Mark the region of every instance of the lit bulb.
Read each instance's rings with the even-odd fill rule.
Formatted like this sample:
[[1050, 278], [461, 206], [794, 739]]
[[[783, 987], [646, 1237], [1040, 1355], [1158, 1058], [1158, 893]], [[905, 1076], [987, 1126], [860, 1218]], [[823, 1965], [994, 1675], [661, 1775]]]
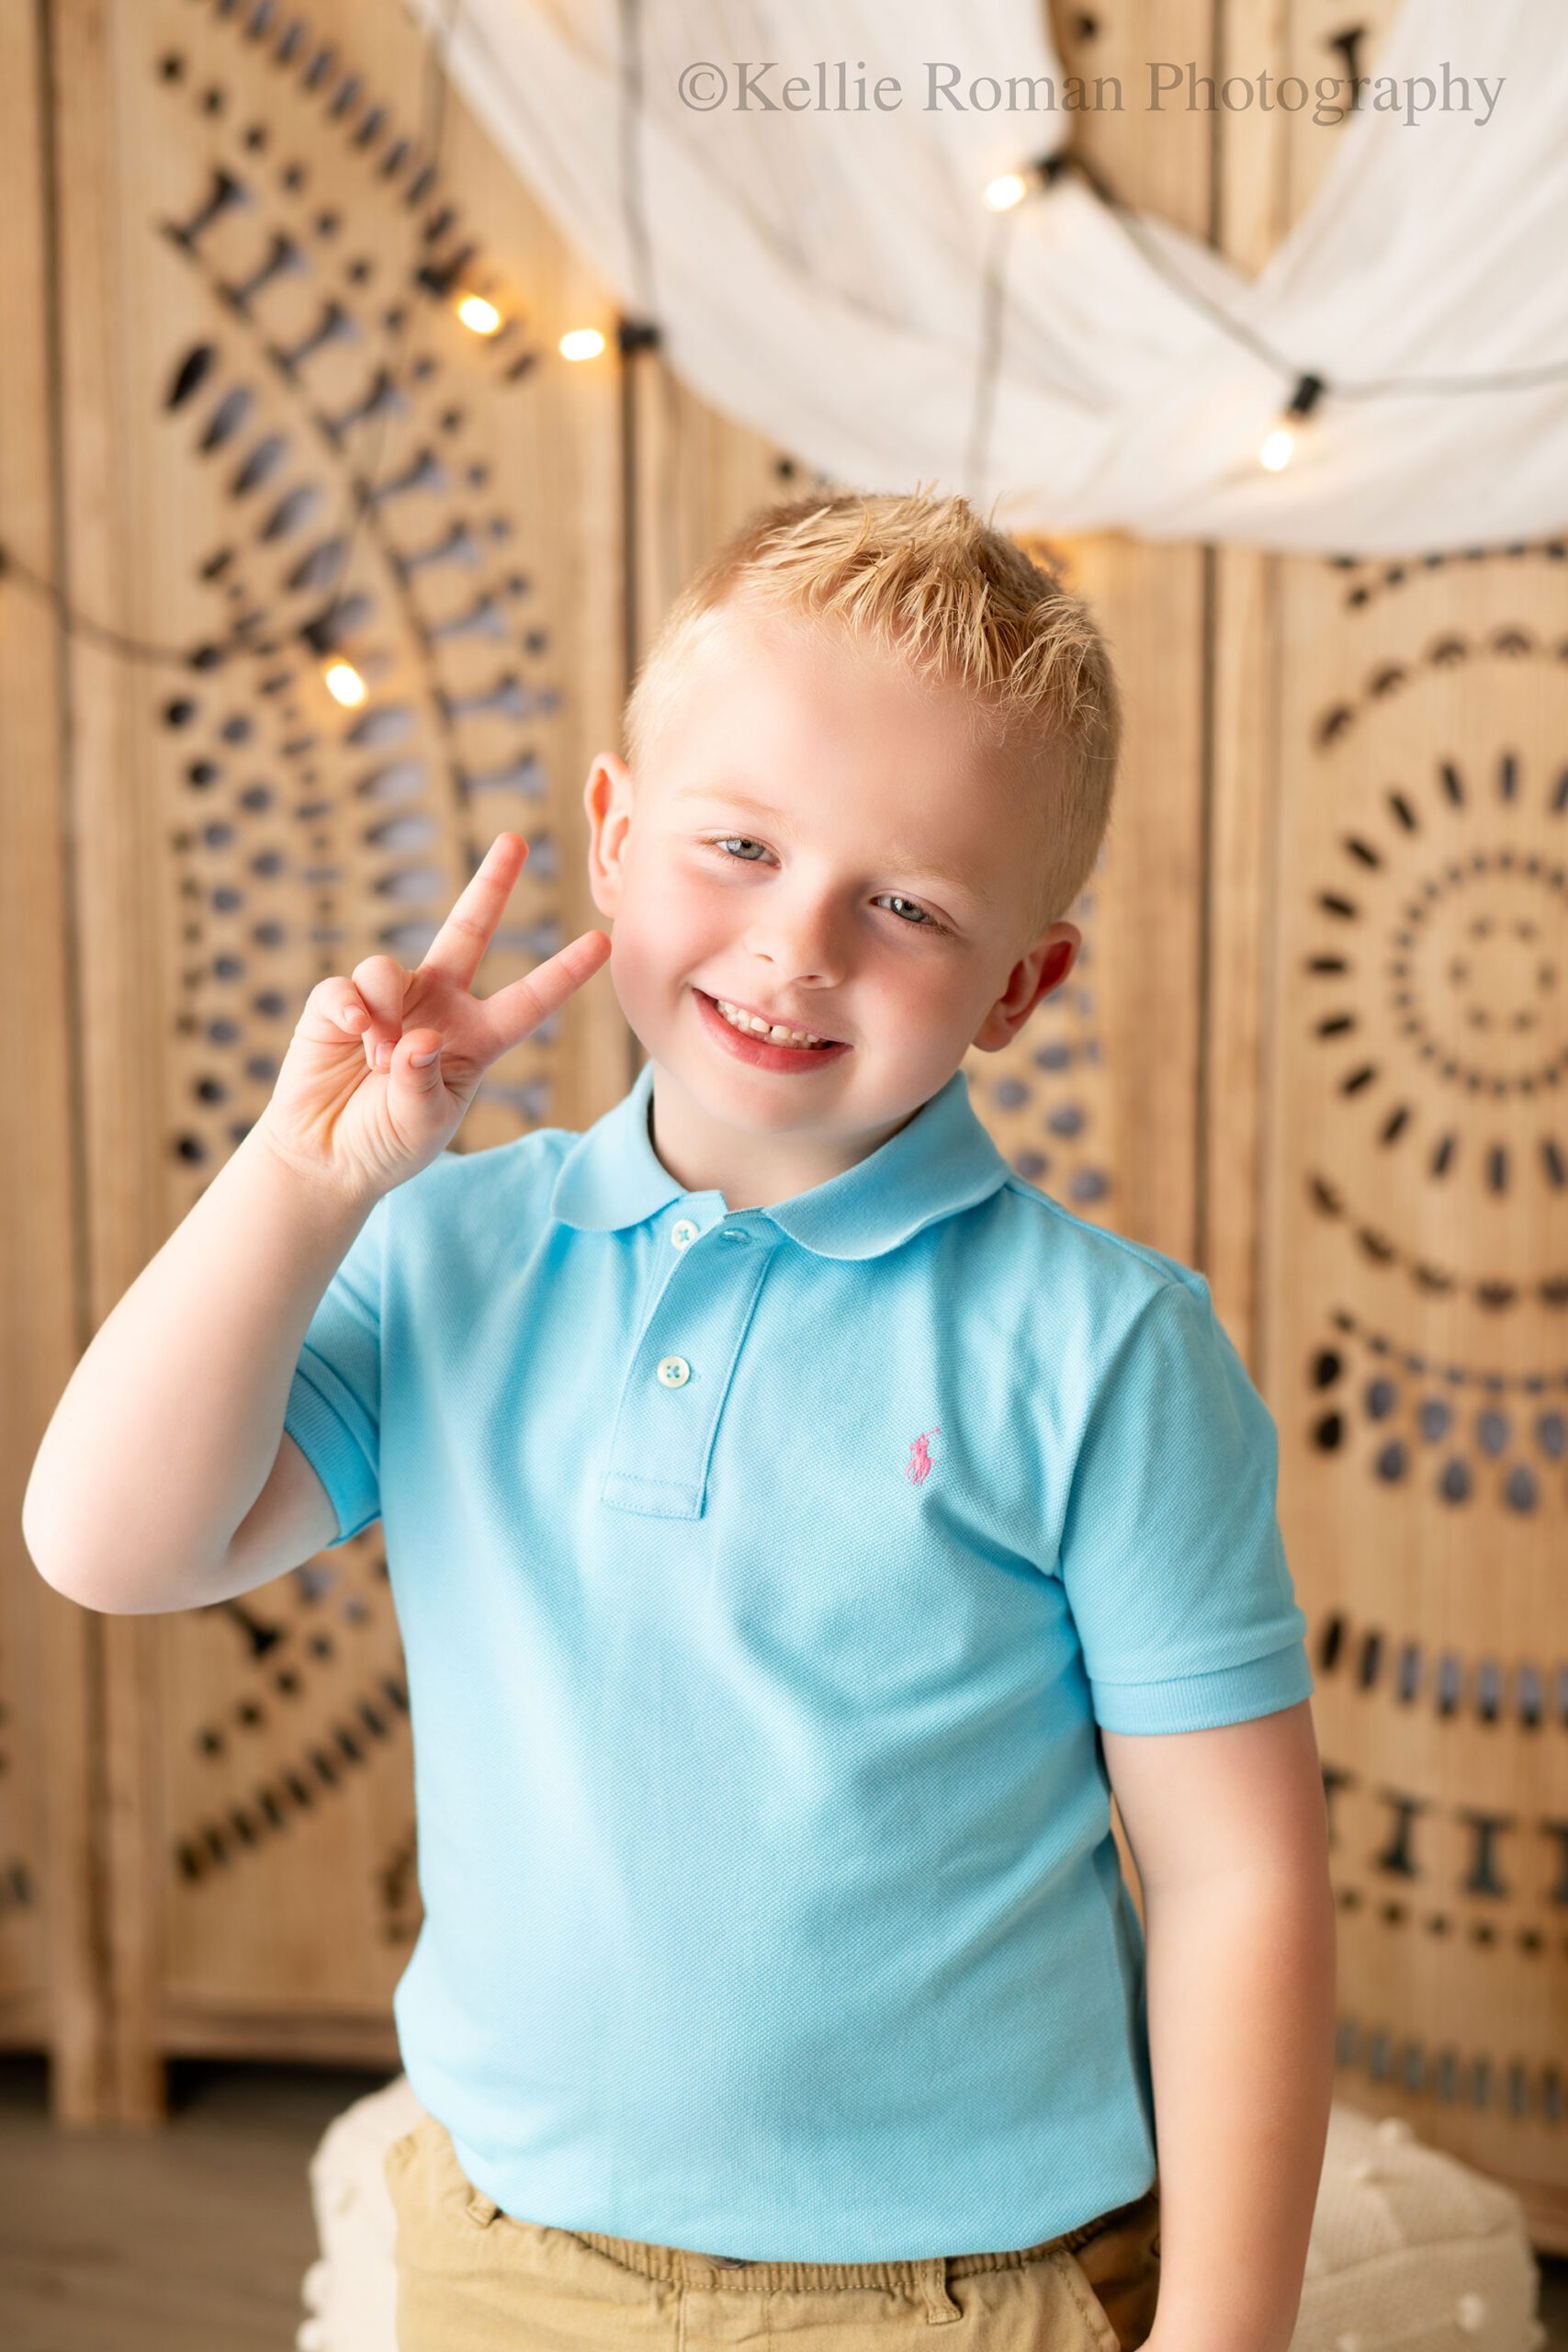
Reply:
[[484, 298], [476, 294], [463, 296], [457, 305], [457, 314], [459, 320], [475, 334], [487, 336], [495, 333], [502, 323], [502, 315], [497, 307]]
[[1299, 425], [1313, 413], [1326, 388], [1325, 379], [1309, 372], [1298, 378], [1291, 401], [1278, 421], [1265, 436], [1258, 453], [1260, 464], [1269, 471], [1279, 473], [1290, 464], [1296, 448]]
[[338, 703], [346, 707], [356, 707], [366, 699], [367, 687], [359, 673], [347, 661], [338, 660], [331, 663], [322, 673], [328, 690]]
[[605, 336], [597, 329], [585, 328], [570, 331], [560, 337], [558, 346], [561, 356], [570, 361], [583, 361], [598, 356], [605, 348]]
[[998, 212], [1010, 209], [1021, 201], [1026, 194], [1026, 184], [1021, 176], [1015, 174], [1007, 174], [993, 180], [984, 191], [984, 199], [988, 208]]

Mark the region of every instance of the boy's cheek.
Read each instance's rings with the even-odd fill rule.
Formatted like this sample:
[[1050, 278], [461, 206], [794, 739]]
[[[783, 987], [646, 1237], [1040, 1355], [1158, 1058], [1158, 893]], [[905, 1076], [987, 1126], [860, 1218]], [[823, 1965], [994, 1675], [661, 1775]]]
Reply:
[[694, 964], [701, 962], [701, 950], [689, 954], [683, 943], [687, 936], [674, 910], [650, 919], [646, 902], [631, 892], [623, 897], [619, 915], [611, 935], [610, 975], [619, 1003], [635, 1026], [640, 1015], [667, 1009], [672, 993], [679, 991]]
[[716, 950], [727, 945], [735, 927], [720, 899], [676, 865], [665, 864], [654, 868], [628, 870], [620, 898], [618, 932], [626, 932], [628, 952], [653, 969], [682, 973], [695, 969]]

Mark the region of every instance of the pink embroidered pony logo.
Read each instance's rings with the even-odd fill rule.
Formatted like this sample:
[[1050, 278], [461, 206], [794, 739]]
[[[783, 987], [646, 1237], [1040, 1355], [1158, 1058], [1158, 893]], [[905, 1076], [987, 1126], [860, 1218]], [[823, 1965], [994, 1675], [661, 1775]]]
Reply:
[[917, 1486], [923, 1483], [933, 1468], [928, 1447], [928, 1436], [940, 1435], [940, 1429], [918, 1436], [911, 1442], [909, 1461], [906, 1470], [907, 1478]]

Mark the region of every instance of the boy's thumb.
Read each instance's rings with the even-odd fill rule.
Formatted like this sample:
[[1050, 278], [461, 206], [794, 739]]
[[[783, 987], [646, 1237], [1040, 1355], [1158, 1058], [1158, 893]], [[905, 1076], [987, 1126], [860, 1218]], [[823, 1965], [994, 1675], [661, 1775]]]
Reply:
[[407, 1048], [406, 1066], [411, 1081], [423, 1091], [432, 1091], [441, 1084], [440, 1057], [442, 1039], [438, 1031], [412, 1031], [403, 1042]]

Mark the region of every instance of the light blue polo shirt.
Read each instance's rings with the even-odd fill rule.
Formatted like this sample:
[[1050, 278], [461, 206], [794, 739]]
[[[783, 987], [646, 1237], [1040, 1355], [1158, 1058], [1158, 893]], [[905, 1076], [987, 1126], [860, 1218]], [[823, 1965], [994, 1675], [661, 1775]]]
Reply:
[[393, 2003], [406, 2074], [471, 2180], [516, 2218], [750, 2259], [853, 2262], [1028, 2246], [1142, 2195], [1157, 2175], [1140, 1924], [1119, 1869], [1099, 1725], [1150, 1735], [1231, 1724], [1290, 1706], [1314, 1688], [1276, 1516], [1277, 1430], [1192, 1269], [1079, 1218], [1011, 1171], [972, 1108], [964, 1069], [858, 1167], [771, 1207], [728, 1214], [719, 1191], [684, 1191], [652, 1150], [650, 1065], [584, 1135], [550, 1127], [473, 1154], [448, 1153], [377, 1203], [309, 1327], [285, 1419], [334, 1501], [342, 1541], [380, 1518], [409, 1682], [423, 1924]]

